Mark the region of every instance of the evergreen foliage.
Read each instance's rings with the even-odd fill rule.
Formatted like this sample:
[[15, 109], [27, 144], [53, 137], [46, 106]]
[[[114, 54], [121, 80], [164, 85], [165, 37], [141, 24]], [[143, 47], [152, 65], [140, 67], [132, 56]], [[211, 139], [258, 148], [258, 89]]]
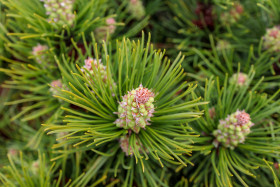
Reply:
[[19, 186], [24, 187], [35, 186], [80, 186], [122, 186], [165, 187], [208, 186], [212, 187], [251, 186], [260, 187], [280, 186], [280, 120], [280, 99], [279, 95], [280, 77], [280, 0], [239, 1], [235, 0], [45, 0], [0, 0], [0, 186]]

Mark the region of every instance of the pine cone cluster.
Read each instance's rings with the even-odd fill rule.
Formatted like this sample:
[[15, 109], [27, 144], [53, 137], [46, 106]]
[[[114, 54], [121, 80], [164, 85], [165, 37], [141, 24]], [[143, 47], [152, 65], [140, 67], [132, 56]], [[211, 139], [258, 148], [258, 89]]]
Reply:
[[250, 133], [250, 128], [255, 124], [250, 121], [251, 120], [250, 115], [243, 110], [244, 111], [241, 111], [237, 110], [236, 112], [230, 115], [225, 119], [219, 121], [218, 129], [213, 132], [213, 134], [216, 138], [213, 143], [216, 147], [220, 143], [224, 146], [233, 149], [240, 143], [244, 143], [247, 135]]
[[263, 46], [265, 49], [269, 49], [275, 52], [279, 52], [280, 50], [280, 26], [275, 26], [271, 28], [267, 28], [266, 33], [263, 37]]
[[52, 21], [60, 25], [66, 24], [71, 25], [74, 23], [75, 16], [73, 12], [73, 5], [74, 1], [72, 0], [42, 0], [40, 1], [44, 2], [44, 7], [45, 7], [47, 12], [46, 13], [49, 17], [49, 21], [52, 22]]
[[122, 102], [119, 103], [118, 111], [117, 113], [119, 118], [115, 121], [116, 125], [119, 127], [125, 128], [126, 129], [130, 129], [136, 133], [140, 133], [139, 132], [141, 128], [145, 128], [146, 125], [149, 125], [150, 118], [153, 116], [154, 108], [153, 101], [154, 103], [154, 93], [141, 85], [136, 89], [131, 91], [122, 98]]

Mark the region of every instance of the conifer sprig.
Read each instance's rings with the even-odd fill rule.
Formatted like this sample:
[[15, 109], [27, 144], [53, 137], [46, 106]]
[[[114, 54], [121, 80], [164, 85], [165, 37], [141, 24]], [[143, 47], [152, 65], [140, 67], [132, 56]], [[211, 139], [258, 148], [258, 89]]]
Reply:
[[[262, 78], [262, 84], [258, 88], [258, 89], [270, 91], [269, 89], [275, 89], [278, 85], [278, 79], [280, 78], [274, 68], [279, 62], [279, 55], [275, 54], [272, 58], [271, 56], [271, 52], [266, 50], [262, 50], [262, 43], [261, 41], [257, 49], [252, 45], [247, 54], [246, 58], [241, 54], [235, 50], [236, 47], [232, 46], [231, 49], [224, 48], [219, 50], [216, 44], [215, 46], [214, 38], [211, 34], [210, 36], [211, 51], [207, 50], [200, 50], [196, 48], [190, 49], [202, 60], [198, 60], [198, 65], [197, 65], [200, 70], [199, 74], [190, 73], [189, 76], [193, 77], [198, 80], [205, 81], [205, 78], [208, 78], [212, 76], [219, 76], [220, 80], [224, 81], [227, 74], [229, 79], [233, 79], [233, 77], [237, 75], [237, 71], [241, 75], [247, 76], [253, 65], [254, 71], [254, 79], [252, 85], [255, 85]], [[245, 81], [248, 82], [248, 80]]]
[[[280, 127], [278, 122], [269, 125], [272, 118], [273, 114], [279, 113], [279, 104], [280, 100], [278, 99], [279, 90], [271, 96], [264, 94], [256, 93], [258, 83], [251, 90], [248, 85], [242, 88], [238, 88], [236, 84], [228, 84], [228, 77], [227, 75], [221, 89], [218, 77], [216, 81], [212, 79], [207, 80], [204, 92], [204, 98], [212, 103], [210, 106], [204, 106], [205, 116], [194, 122], [192, 125], [202, 136], [197, 139], [197, 148], [193, 147], [202, 154], [197, 157], [197, 161], [193, 160], [194, 163], [200, 163], [191, 177], [191, 181], [197, 184], [224, 186], [234, 186], [234, 180], [244, 186], [248, 186], [247, 182], [251, 177], [256, 178], [260, 176], [258, 168], [268, 169], [274, 163], [270, 160], [279, 160], [279, 133]], [[216, 139], [215, 134], [216, 129], [221, 128], [217, 126], [228, 116], [238, 110], [244, 110], [250, 116], [251, 120], [254, 125], [250, 127], [250, 132], [246, 135], [244, 143], [240, 143], [233, 149], [228, 148], [221, 143], [221, 139]], [[248, 75], [250, 84], [253, 79], [254, 73], [252, 68]], [[223, 132], [223, 137], [229, 140], [231, 132], [227, 133]], [[200, 167], [202, 163], [205, 163], [204, 167]], [[230, 119], [234, 120], [231, 115]], [[230, 123], [225, 124], [230, 125]]]
[[[20, 162], [16, 162], [14, 161], [18, 159], [14, 159], [12, 155], [8, 155], [10, 165], [4, 168], [9, 174], [4, 175], [0, 172], [0, 180], [3, 184], [5, 186], [9, 186], [13, 187], [18, 186], [22, 187], [33, 186], [52, 186], [54, 187], [60, 185], [62, 180], [62, 171], [59, 172], [59, 174], [55, 180], [55, 176], [54, 170], [55, 162], [54, 164], [50, 165], [47, 164], [47, 160], [45, 154], [38, 153], [38, 160], [34, 161], [31, 163], [23, 159], [23, 155], [21, 151], [18, 161]], [[69, 186], [69, 185], [71, 181], [70, 179], [69, 182], [64, 186]]]
[[[159, 162], [163, 168], [163, 160], [173, 164], [186, 166], [190, 163], [183, 155], [191, 155], [191, 140], [187, 143], [179, 143], [175, 138], [182, 137], [186, 137], [191, 139], [194, 135], [186, 123], [197, 120], [203, 112], [196, 109], [197, 106], [206, 104], [208, 102], [199, 102], [200, 98], [196, 99], [192, 99], [191, 94], [194, 93], [195, 86], [181, 81], [185, 75], [181, 67], [183, 57], [179, 54], [177, 58], [172, 62], [164, 57], [164, 52], [154, 50], [149, 37], [146, 46], [143, 37], [141, 41], [131, 41], [124, 38], [121, 42], [117, 41], [116, 46], [117, 51], [115, 55], [109, 56], [111, 53], [104, 42], [101, 54], [95, 44], [93, 56], [98, 63], [100, 59], [103, 64], [106, 64], [107, 76], [106, 83], [102, 80], [99, 68], [93, 68], [94, 73], [91, 74], [87, 69], [83, 68], [84, 72], [79, 68], [82, 63], [78, 61], [77, 69], [71, 69], [65, 57], [58, 64], [63, 76], [69, 84], [69, 90], [62, 90], [56, 97], [79, 108], [64, 107], [63, 109], [69, 114], [65, 116], [64, 124], [44, 124], [49, 134], [63, 132], [67, 132], [67, 134], [62, 142], [53, 146], [57, 153], [66, 153], [89, 150], [102, 155], [109, 159], [116, 159], [120, 163], [128, 160], [133, 159], [132, 163], [136, 162], [135, 167], [140, 164], [144, 172], [148, 164], [147, 159]], [[126, 93], [130, 90], [137, 88], [141, 84], [155, 93], [154, 100], [154, 112], [148, 125], [137, 133], [130, 130], [118, 127], [115, 122], [119, 117], [113, 113], [118, 111], [118, 104]], [[118, 140], [124, 136], [129, 136], [128, 146], [130, 154], [132, 158], [127, 157], [121, 149]], [[68, 150], [60, 150], [65, 145], [73, 145], [73, 148]], [[186, 102], [182, 102], [185, 97], [191, 98]], [[111, 87], [113, 81], [116, 83], [116, 87]], [[183, 90], [181, 94], [175, 95], [179, 90]], [[140, 146], [142, 151], [138, 151]], [[88, 50], [87, 54], [92, 53]]]
[[[22, 98], [12, 101], [6, 102], [5, 105], [16, 105], [26, 103], [30, 103], [31, 105], [24, 107], [22, 111], [13, 117], [11, 120], [14, 120], [20, 118], [24, 121], [31, 120], [47, 114], [50, 118], [48, 119], [50, 120], [56, 116], [49, 116], [51, 112], [55, 113], [59, 112], [61, 104], [53, 97], [51, 92], [50, 87], [51, 82], [57, 79], [56, 77], [60, 75], [53, 72], [53, 68], [50, 64], [50, 67], [41, 67], [40, 64], [33, 65], [31, 64], [23, 64], [20, 62], [15, 61], [6, 59], [10, 64], [10, 69], [5, 69], [1, 68], [0, 71], [4, 72], [12, 78], [11, 80], [7, 80], [3, 86], [3, 87], [7, 88], [16, 89], [26, 93], [21, 95]], [[22, 119], [21, 117], [24, 115]]]

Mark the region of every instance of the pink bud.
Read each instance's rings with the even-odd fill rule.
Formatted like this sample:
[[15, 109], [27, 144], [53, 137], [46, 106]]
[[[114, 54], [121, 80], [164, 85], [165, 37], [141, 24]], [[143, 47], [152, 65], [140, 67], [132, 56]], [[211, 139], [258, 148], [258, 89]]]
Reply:
[[52, 81], [51, 83], [51, 87], [57, 87], [62, 88], [63, 84], [62, 86], [62, 83], [60, 79], [58, 80]]
[[276, 161], [274, 164], [275, 169], [279, 169], [279, 165]]
[[114, 18], [108, 18], [107, 17], [106, 22], [108, 25], [112, 25], [116, 23], [116, 22]]
[[247, 78], [248, 77], [243, 74], [239, 74], [238, 79], [238, 84], [243, 85], [244, 85], [247, 79]]
[[10, 154], [12, 156], [16, 156], [18, 154], [18, 150], [17, 150], [13, 148], [12, 148], [8, 150], [8, 154]]
[[237, 73], [233, 74], [229, 81], [230, 81], [231, 84], [236, 84], [241, 87], [242, 86], [246, 86], [248, 83], [248, 75], [244, 73], [240, 72], [241, 73]]
[[136, 98], [135, 98], [138, 103], [140, 103], [144, 104], [148, 101], [150, 97], [154, 97], [154, 93], [147, 89], [148, 88], [143, 88], [143, 87], [141, 84], [140, 86], [136, 91]]
[[279, 30], [271, 30], [271, 33], [270, 31], [269, 36], [276, 38], [277, 38], [278, 34], [279, 34]]
[[250, 115], [243, 110], [244, 111], [241, 111], [238, 115], [237, 113], [236, 119], [237, 117], [237, 122], [239, 125], [243, 125], [246, 124], [251, 120]]
[[241, 4], [237, 4], [235, 7], [236, 11], [240, 14], [242, 14], [244, 10], [243, 6]]
[[212, 119], [215, 117], [216, 113], [215, 112], [215, 108], [213, 107], [208, 110], [211, 120]]
[[136, 4], [138, 3], [138, 0], [130, 0], [130, 3], [135, 5]]

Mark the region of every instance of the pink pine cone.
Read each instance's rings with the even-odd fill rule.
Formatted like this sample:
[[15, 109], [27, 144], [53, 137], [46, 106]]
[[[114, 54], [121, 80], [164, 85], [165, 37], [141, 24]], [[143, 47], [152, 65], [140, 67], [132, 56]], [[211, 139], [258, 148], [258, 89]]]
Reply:
[[38, 45], [33, 47], [32, 50], [32, 54], [35, 58], [35, 59], [39, 64], [43, 64], [41, 63], [44, 62], [47, 60], [46, 51], [48, 50], [48, 46], [39, 44]]
[[271, 28], [269, 28], [266, 30], [266, 34], [263, 37], [263, 45], [264, 49], [269, 49], [273, 51], [274, 52], [279, 52], [280, 50], [280, 26], [275, 26]]
[[41, 0], [44, 4], [45, 10], [46, 8], [46, 13], [49, 17], [48, 21], [52, 22], [53, 21], [56, 23], [60, 25], [67, 24], [72, 25], [74, 21], [75, 17], [75, 15], [73, 12], [73, 8], [74, 0]]
[[150, 117], [154, 116], [153, 115], [154, 109], [154, 105], [152, 104], [154, 101], [154, 93], [150, 90], [140, 85], [137, 89], [130, 91], [127, 95], [123, 96], [122, 102], [119, 103], [118, 112], [115, 113], [118, 114], [118, 118], [115, 122], [118, 127], [122, 127], [126, 129], [130, 129], [137, 133], [139, 132], [141, 128], [145, 128], [146, 125], [149, 125]]
[[238, 87], [240, 87], [248, 85], [248, 81], [249, 79], [247, 74], [241, 72], [233, 74], [229, 81], [231, 85], [232, 84], [237, 84]]
[[209, 107], [208, 113], [209, 111], [209, 115], [211, 119], [215, 119], [214, 118], [216, 115], [215, 109], [216, 108], [212, 107], [210, 109]]
[[130, 0], [128, 5], [128, 9], [131, 14], [134, 18], [138, 20], [142, 19], [145, 15], [146, 14], [145, 7], [144, 8], [143, 4], [141, 0]]
[[[133, 150], [131, 146], [129, 146], [129, 140], [130, 136], [128, 135], [124, 135], [126, 136], [122, 136], [119, 140], [120, 144], [120, 146], [122, 150], [126, 155], [126, 156], [130, 156], [128, 155], [132, 156], [133, 154]], [[136, 149], [140, 152], [141, 152], [145, 151], [147, 154], [147, 150], [143, 148], [143, 146], [141, 142], [139, 142], [136, 138], [136, 147], [133, 148]]]
[[58, 88], [62, 88], [63, 86], [63, 85], [60, 79], [56, 80], [55, 80], [50, 83], [51, 88], [50, 89], [50, 90], [53, 95], [57, 95], [58, 93], [57, 87]]
[[238, 4], [235, 4], [233, 8], [230, 9], [230, 11], [225, 12], [221, 15], [220, 19], [222, 23], [223, 24], [225, 25], [230, 24], [234, 24], [240, 20], [242, 13], [243, 15], [244, 10], [243, 6], [241, 4], [237, 3]]
[[[85, 65], [82, 67], [85, 68], [81, 70], [81, 71], [85, 73], [85, 69], [87, 69], [91, 75], [95, 78], [96, 78], [100, 73], [101, 78], [106, 85], [109, 74], [108, 76], [106, 65], [105, 67], [100, 58], [98, 62], [96, 59], [95, 59], [88, 57], [85, 61]], [[110, 84], [110, 89], [116, 88], [116, 83], [114, 82], [112, 82], [111, 86]], [[99, 74], [95, 75], [95, 71], [97, 71]], [[95, 69], [95, 70], [93, 69], [94, 67]], [[112, 81], [112, 78], [111, 79]]]
[[113, 18], [107, 18], [106, 21], [106, 25], [100, 27], [95, 30], [95, 34], [98, 40], [107, 40], [107, 31], [109, 34], [113, 34], [115, 32], [116, 28], [116, 20]]
[[249, 120], [251, 120], [250, 115], [243, 110], [244, 111], [241, 111], [237, 110], [236, 112], [230, 115], [225, 119], [224, 120], [220, 120], [219, 123], [217, 130], [214, 131], [213, 134], [216, 138], [213, 142], [213, 143], [216, 147], [220, 144], [221, 144], [226, 147], [233, 149], [240, 143], [244, 143], [246, 136], [250, 133], [250, 129], [254, 124]]

